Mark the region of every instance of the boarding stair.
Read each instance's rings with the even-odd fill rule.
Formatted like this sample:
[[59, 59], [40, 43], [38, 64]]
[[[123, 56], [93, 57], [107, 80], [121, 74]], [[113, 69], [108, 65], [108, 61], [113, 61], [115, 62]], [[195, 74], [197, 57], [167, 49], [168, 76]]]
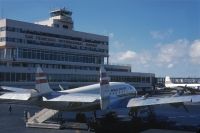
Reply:
[[58, 123], [54, 123], [46, 122], [45, 121], [57, 114], [60, 111], [56, 110], [54, 110], [45, 108], [40, 111], [36, 113], [35, 114], [35, 115], [29, 118], [28, 119], [26, 123], [26, 127], [34, 127], [45, 128], [49, 128], [60, 129], [62, 125]]

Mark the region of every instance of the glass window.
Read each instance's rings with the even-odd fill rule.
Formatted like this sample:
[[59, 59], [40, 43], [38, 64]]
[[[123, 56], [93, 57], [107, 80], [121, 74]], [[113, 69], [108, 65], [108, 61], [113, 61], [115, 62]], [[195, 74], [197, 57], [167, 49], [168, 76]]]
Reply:
[[45, 54], [44, 56], [44, 51], [41, 51], [41, 60], [42, 60], [46, 59], [44, 58]]
[[0, 32], [3, 31], [7, 30], [6, 29], [6, 27], [0, 27]]
[[32, 59], [37, 59], [37, 55], [36, 57], [37, 53], [36, 50], [32, 50], [31, 55], [32, 53]]
[[0, 72], [0, 81], [4, 81], [4, 76], [5, 78], [4, 74], [5, 73]]
[[27, 80], [28, 82], [31, 81], [31, 74], [29, 73], [27, 73]]
[[19, 82], [21, 79], [21, 74], [20, 73], [16, 73], [16, 82]]
[[27, 58], [28, 57], [28, 53], [26, 49], [23, 49], [23, 58]]
[[15, 73], [11, 73], [11, 82], [15, 82], [16, 81], [15, 78]]
[[41, 52], [39, 51], [37, 51], [37, 59], [42, 59], [40, 58]]
[[146, 77], [146, 83], [150, 83], [150, 77]]
[[33, 58], [31, 56], [31, 50], [27, 50], [27, 58], [29, 59]]
[[10, 82], [10, 73], [8, 71], [5, 76], [6, 80], [6, 82]]
[[26, 73], [22, 73], [22, 79], [20, 80], [24, 81], [28, 81], [26, 79]]
[[63, 28], [68, 29], [68, 26], [67, 25], [63, 25]]
[[30, 76], [30, 81], [35, 81], [35, 73], [31, 73]]

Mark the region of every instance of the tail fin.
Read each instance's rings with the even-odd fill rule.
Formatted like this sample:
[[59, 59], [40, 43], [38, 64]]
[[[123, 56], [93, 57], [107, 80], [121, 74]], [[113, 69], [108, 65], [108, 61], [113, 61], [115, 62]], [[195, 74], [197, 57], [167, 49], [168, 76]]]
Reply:
[[103, 66], [101, 66], [100, 71], [100, 93], [101, 99], [100, 101], [101, 109], [104, 110], [108, 108], [110, 101], [109, 97], [110, 95], [110, 90], [109, 81], [110, 79], [107, 74]]
[[168, 76], [166, 76], [165, 79], [165, 84], [173, 84], [171, 81], [170, 77]]
[[36, 90], [37, 90], [39, 94], [46, 94], [54, 91], [50, 88], [50, 87], [48, 83], [46, 75], [39, 66], [37, 69], [36, 76]]

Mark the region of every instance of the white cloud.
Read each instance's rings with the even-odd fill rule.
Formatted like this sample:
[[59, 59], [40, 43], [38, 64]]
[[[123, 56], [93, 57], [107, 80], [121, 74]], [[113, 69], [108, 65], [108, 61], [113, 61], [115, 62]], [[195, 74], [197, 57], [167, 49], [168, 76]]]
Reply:
[[189, 41], [186, 39], [180, 39], [170, 43], [157, 45], [153, 51], [151, 50], [146, 51], [138, 52], [131, 50], [124, 50], [119, 52], [111, 53], [110, 57], [110, 61], [111, 63], [124, 64], [131, 64], [133, 68], [133, 71], [150, 72], [173, 70], [173, 69], [170, 68], [180, 67], [181, 65], [179, 64], [184, 64], [189, 62], [189, 56], [188, 52], [190, 47]]
[[110, 46], [112, 50], [115, 50], [120, 51], [124, 49], [125, 49], [125, 44], [124, 43], [117, 40], [114, 40], [109, 43], [111, 43]]
[[[169, 44], [166, 44], [160, 45], [160, 47], [158, 51], [156, 61], [160, 66], [164, 65], [171, 66], [167, 68], [169, 68], [173, 67], [175, 63], [177, 63], [181, 61], [183, 59], [188, 55], [188, 51], [189, 41], [185, 39], [180, 39], [176, 41]], [[169, 64], [174, 64], [172, 65]]]
[[[174, 75], [179, 74], [186, 75], [184, 74], [190, 75], [190, 73], [197, 69], [198, 69], [198, 65], [200, 65], [200, 39], [195, 41], [191, 43], [189, 40], [185, 39], [179, 39], [169, 43], [161, 43], [161, 41], [154, 45], [152, 49], [151, 50], [147, 50], [140, 52], [128, 49], [126, 44], [116, 39], [115, 34], [113, 33], [109, 33], [110, 41], [110, 63], [121, 64], [129, 64], [133, 67], [132, 71], [147, 72], [152, 72], [163, 75], [167, 73], [168, 74]], [[173, 33], [173, 30], [168, 30], [166, 34], [159, 34], [160, 32], [151, 33], [153, 38], [153, 33], [155, 38], [160, 39], [166, 39], [169, 35]]]
[[151, 31], [150, 34], [152, 37], [152, 38], [157, 39], [163, 39], [168, 38], [172, 33], [173, 35], [174, 30], [173, 32], [173, 29], [169, 29], [166, 31]]
[[175, 65], [174, 64], [170, 64], [166, 67], [171, 68]]
[[114, 33], [110, 33], [108, 34], [109, 38], [113, 38], [114, 37]]
[[103, 30], [102, 34], [109, 37], [110, 39], [114, 38], [115, 34], [112, 32], [108, 32], [107, 30]]
[[192, 63], [196, 64], [200, 64], [200, 40], [195, 40], [191, 45], [189, 53], [189, 55], [191, 59]]
[[122, 51], [119, 55], [119, 60], [124, 61], [126, 61], [135, 60], [133, 59], [137, 58], [137, 54], [133, 51], [127, 50], [129, 51], [123, 52]]
[[148, 64], [150, 60], [151, 62], [152, 60], [152, 55], [150, 53], [146, 52], [141, 52], [143, 53], [138, 54], [140, 63], [143, 64]]
[[110, 59], [112, 63], [119, 63], [130, 64], [137, 65], [135, 64], [140, 65], [148, 65], [149, 61], [151, 61], [151, 55], [148, 53], [147, 52], [137, 53], [135, 51], [127, 50], [127, 51], [116, 53], [111, 53], [111, 57]]

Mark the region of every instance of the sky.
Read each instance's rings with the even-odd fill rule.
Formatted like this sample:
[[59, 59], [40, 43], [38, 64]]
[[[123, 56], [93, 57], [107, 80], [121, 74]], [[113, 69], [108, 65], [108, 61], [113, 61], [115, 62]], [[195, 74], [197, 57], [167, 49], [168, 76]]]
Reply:
[[13, 19], [30, 22], [35, 22], [49, 18], [49, 12], [54, 9], [65, 7], [73, 12], [74, 30], [109, 36], [109, 49], [110, 63], [117, 64], [128, 64], [132, 66], [132, 72], [145, 72], [154, 73], [158, 76], [163, 76], [167, 75], [179, 77], [179, 76], [190, 77], [200, 77], [200, 0], [0, 0], [1, 15], [0, 17]]

